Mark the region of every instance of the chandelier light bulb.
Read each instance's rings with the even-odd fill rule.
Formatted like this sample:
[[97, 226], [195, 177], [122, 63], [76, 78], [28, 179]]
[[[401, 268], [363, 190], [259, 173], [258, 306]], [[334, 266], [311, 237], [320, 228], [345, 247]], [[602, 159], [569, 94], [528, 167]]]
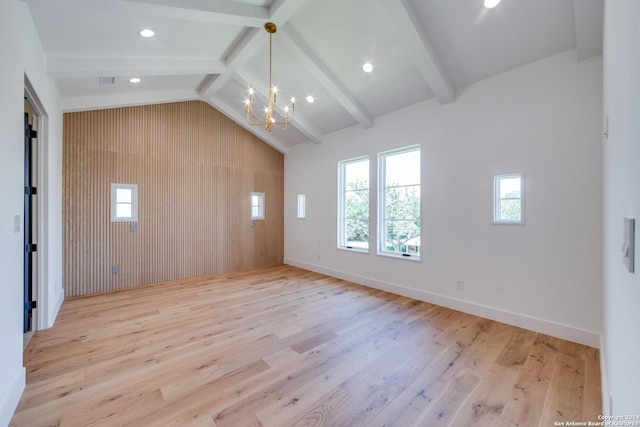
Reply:
[[484, 0], [484, 6], [487, 8], [493, 8], [497, 6], [500, 2], [502, 0]]

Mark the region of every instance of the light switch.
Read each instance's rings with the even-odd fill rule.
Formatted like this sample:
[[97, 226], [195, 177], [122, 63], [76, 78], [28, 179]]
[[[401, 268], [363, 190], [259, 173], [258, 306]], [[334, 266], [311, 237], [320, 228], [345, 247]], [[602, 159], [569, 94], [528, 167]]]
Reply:
[[634, 273], [634, 245], [635, 223], [635, 218], [624, 218], [624, 226], [623, 245], [622, 249], [623, 257], [623, 261], [627, 268], [629, 272]]
[[20, 233], [21, 231], [21, 216], [19, 215], [14, 215], [14, 233]]

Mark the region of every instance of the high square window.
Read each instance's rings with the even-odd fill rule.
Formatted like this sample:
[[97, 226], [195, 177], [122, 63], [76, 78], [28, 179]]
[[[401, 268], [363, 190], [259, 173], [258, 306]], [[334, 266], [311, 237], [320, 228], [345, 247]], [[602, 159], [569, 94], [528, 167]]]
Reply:
[[123, 184], [111, 183], [111, 222], [132, 222], [137, 221], [137, 197], [137, 185], [131, 184]]

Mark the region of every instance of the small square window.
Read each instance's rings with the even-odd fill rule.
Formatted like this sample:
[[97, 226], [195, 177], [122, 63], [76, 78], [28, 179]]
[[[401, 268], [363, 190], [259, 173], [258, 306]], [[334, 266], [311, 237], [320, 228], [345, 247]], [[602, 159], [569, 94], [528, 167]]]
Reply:
[[298, 194], [297, 197], [297, 217], [298, 219], [302, 219], [306, 218], [305, 207], [306, 202], [305, 198], [306, 200], [305, 194]]
[[264, 206], [264, 199], [265, 195], [263, 193], [251, 192], [251, 220], [260, 219], [265, 219]]
[[111, 183], [111, 222], [130, 222], [137, 221], [137, 185], [131, 184], [121, 184]]
[[494, 176], [494, 208], [493, 223], [498, 224], [524, 224], [524, 173], [513, 173]]

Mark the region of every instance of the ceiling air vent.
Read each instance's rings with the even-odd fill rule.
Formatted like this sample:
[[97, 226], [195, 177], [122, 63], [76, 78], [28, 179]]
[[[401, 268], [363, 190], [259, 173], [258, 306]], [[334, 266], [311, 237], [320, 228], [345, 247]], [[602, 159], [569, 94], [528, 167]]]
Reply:
[[102, 85], [110, 85], [115, 83], [115, 77], [99, 77], [99, 84]]

